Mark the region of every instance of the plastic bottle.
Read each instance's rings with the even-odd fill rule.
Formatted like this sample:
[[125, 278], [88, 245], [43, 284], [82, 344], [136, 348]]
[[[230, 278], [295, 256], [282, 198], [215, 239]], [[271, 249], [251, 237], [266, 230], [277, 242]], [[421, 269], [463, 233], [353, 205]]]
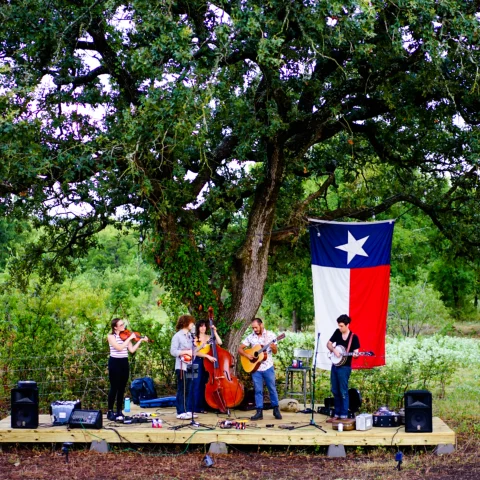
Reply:
[[130, 413], [130, 398], [126, 397], [128, 398], [125, 398], [124, 407], [124, 411], [128, 413], [129, 411]]

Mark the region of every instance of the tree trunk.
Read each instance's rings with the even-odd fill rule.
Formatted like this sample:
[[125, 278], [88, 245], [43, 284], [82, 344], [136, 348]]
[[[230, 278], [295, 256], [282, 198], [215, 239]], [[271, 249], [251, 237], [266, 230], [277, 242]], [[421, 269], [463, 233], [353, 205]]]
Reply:
[[298, 320], [297, 311], [295, 310], [293, 310], [292, 315], [292, 328], [293, 332], [298, 332], [299, 330], [299, 324]]
[[268, 150], [268, 160], [265, 169], [265, 180], [257, 187], [255, 198], [249, 218], [245, 243], [236, 256], [234, 268], [232, 274], [231, 305], [227, 320], [231, 328], [225, 339], [226, 346], [232, 354], [236, 354], [237, 349], [247, 328], [255, 317], [263, 299], [264, 287], [268, 270], [268, 259], [270, 240], [270, 234], [273, 227], [275, 209], [284, 170], [284, 161], [282, 146], [278, 143], [274, 143]]

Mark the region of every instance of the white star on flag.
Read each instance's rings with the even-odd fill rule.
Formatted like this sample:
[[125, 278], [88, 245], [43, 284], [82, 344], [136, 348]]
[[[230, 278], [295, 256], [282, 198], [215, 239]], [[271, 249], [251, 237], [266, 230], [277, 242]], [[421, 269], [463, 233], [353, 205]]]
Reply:
[[348, 230], [348, 243], [346, 244], [334, 247], [341, 250], [347, 252], [347, 265], [353, 260], [356, 255], [360, 255], [363, 256], [368, 257], [368, 254], [364, 251], [363, 246], [369, 237], [369, 235], [361, 239], [356, 240], [352, 234]]

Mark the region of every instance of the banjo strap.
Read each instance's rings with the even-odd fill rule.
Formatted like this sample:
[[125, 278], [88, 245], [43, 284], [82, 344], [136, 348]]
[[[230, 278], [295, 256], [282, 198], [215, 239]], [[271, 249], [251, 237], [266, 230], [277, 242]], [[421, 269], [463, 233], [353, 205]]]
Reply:
[[347, 348], [346, 352], [349, 353], [354, 334], [355, 333], [351, 332], [350, 337]]

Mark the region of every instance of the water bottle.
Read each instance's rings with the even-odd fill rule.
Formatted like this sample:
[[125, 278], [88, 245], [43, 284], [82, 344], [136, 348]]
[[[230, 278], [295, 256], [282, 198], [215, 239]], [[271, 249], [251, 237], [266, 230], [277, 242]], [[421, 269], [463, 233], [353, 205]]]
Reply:
[[124, 407], [124, 411], [128, 413], [130, 412], [130, 398], [126, 397], [128, 398], [125, 398]]

